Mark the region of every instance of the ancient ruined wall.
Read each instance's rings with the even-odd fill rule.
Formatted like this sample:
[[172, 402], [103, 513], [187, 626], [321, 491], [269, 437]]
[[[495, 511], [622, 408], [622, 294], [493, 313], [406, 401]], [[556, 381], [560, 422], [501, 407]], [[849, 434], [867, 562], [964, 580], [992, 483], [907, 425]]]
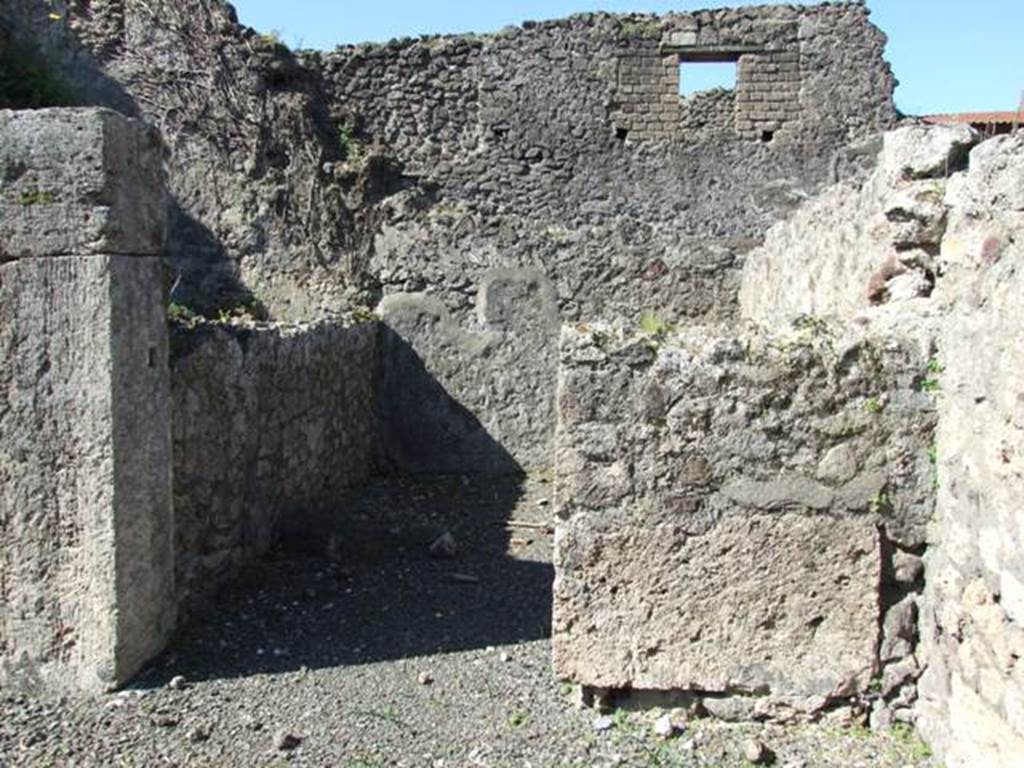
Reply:
[[[527, 469], [542, 466], [549, 436], [520, 419], [519, 412], [552, 411], [555, 336], [542, 324], [510, 333], [491, 324], [480, 302], [487, 285], [517, 270], [554, 302], [561, 320], [657, 312], [666, 317], [725, 321], [735, 316], [738, 266], [770, 225], [835, 173], [851, 173], [841, 151], [847, 142], [865, 138], [892, 120], [891, 77], [881, 57], [882, 35], [866, 22], [866, 10], [857, 4], [810, 9], [750, 9], [693, 16], [648, 17], [578, 16], [565, 21], [536, 23], [488, 37], [436, 38], [343, 48], [323, 57], [324, 86], [336, 105], [352, 112], [354, 134], [366, 152], [392, 153], [401, 171], [383, 201], [370, 267], [380, 282], [382, 315], [422, 360], [426, 370], [466, 411], [448, 426], [449, 434], [473, 434], [476, 422], [488, 425], [514, 460]], [[695, 44], [711, 50], [711, 27], [720, 28], [723, 45], [771, 48], [785, 31], [779, 62], [749, 63], [746, 90], [730, 97], [734, 106], [757, 84], [789, 92], [789, 64], [799, 68], [799, 92], [829, 95], [823, 107], [801, 101], [798, 120], [780, 127], [773, 141], [751, 140], [749, 131], [700, 131], [692, 136], [682, 129], [677, 64], [665, 68], [660, 52], [649, 69], [636, 63], [638, 49], [660, 51], [697, 24], [702, 31]], [[537, 382], [528, 398], [496, 403], [479, 388], [479, 370], [491, 364], [485, 355], [495, 348], [478, 341], [503, 332], [502, 353], [526, 364], [518, 369]], [[639, 107], [671, 111], [672, 130], [646, 132], [621, 122], [627, 103]], [[475, 448], [451, 446], [472, 470]], [[722, 104], [708, 97], [712, 120], [719, 120]], [[847, 67], [850, 45], [856, 50], [857, 66]], [[401, 305], [401, 319], [388, 314]]]
[[[852, 6], [809, 11], [783, 6], [756, 9], [729, 9], [668, 16], [662, 19], [636, 17], [623, 25], [622, 33], [627, 42], [618, 58], [615, 123], [620, 132], [637, 139], [657, 138], [707, 141], [709, 135], [699, 129], [711, 124], [719, 138], [738, 138], [763, 142], [805, 140], [811, 135], [832, 132], [845, 136], [853, 125], [868, 127], [891, 121], [891, 76], [884, 68], [864, 67], [863, 60], [849, 59], [859, 70], [858, 77], [842, 84], [837, 76], [844, 54], [837, 47], [868, 57], [880, 58], [884, 39], [863, 24], [864, 8]], [[710, 103], [700, 94], [680, 99], [680, 80], [684, 86], [689, 72], [706, 62], [736, 63], [736, 80], [730, 103]], [[706, 123], [699, 120], [698, 108], [705, 114]], [[857, 103], [863, 111], [851, 109]]]
[[944, 200], [948, 175], [966, 165], [968, 152], [979, 138], [968, 127], [907, 126], [884, 135], [878, 166], [866, 182], [833, 186], [769, 231], [764, 245], [753, 252], [746, 262], [740, 295], [742, 315], [768, 326], [805, 314], [850, 319], [873, 306], [911, 302], [931, 296], [942, 266], [936, 257], [945, 233], [948, 212]]
[[1024, 281], [1024, 132], [1015, 135], [986, 141], [971, 152], [969, 171], [951, 178], [945, 198], [950, 217], [940, 256], [944, 271], [938, 292], [954, 306], [943, 322], [939, 342], [940, 369], [936, 371], [940, 420], [936, 446], [939, 465], [937, 507], [927, 562], [928, 586], [922, 619], [923, 653], [928, 669], [921, 683], [920, 728], [953, 768], [983, 765], [1006, 768], [1024, 763], [1024, 673], [1018, 660], [1024, 655], [1024, 448], [1023, 325], [1020, 301]]
[[931, 453], [935, 466], [936, 513], [928, 529], [924, 592], [918, 599], [920, 645], [916, 656], [923, 670], [915, 716], [922, 733], [951, 766], [1011, 766], [1024, 762], [1024, 697], [1018, 661], [1024, 639], [1020, 615], [1021, 457], [1022, 453], [1019, 302], [1021, 261], [1020, 232], [1024, 230], [1024, 135], [977, 143], [980, 137], [965, 129], [909, 126], [886, 136], [878, 170], [864, 185], [833, 188], [770, 232], [765, 245], [748, 258], [741, 301], [744, 313], [768, 326], [802, 313], [850, 319], [877, 330], [913, 335], [931, 356], [928, 377], [922, 384], [937, 399], [938, 427]]
[[[884, 40], [859, 2], [806, 8], [771, 7], [659, 17], [597, 14], [526, 25], [494, 35], [409, 40], [293, 55], [271, 39], [240, 27], [229, 7], [217, 0], [92, 3], [87, 13], [79, 5], [18, 0], [2, 9], [9, 26], [42, 41], [81, 96], [145, 117], [161, 129], [169, 147], [170, 184], [175, 200], [167, 257], [180, 274], [174, 299], [206, 311], [256, 295], [279, 321], [310, 319], [402, 293], [402, 338], [423, 362], [426, 401], [440, 388], [454, 401], [444, 407], [454, 420], [437, 426], [445, 435], [467, 435], [466, 445], [445, 442], [454, 466], [475, 470], [477, 424], [492, 432], [515, 463], [528, 469], [546, 465], [552, 422], [521, 415], [552, 412], [555, 339], [544, 321], [514, 329], [491, 324], [479, 302], [490, 284], [524, 273], [521, 290], [552, 298], [562, 320], [658, 312], [669, 317], [719, 321], [735, 317], [739, 265], [769, 226], [829, 180], [858, 172], [845, 148], [893, 122], [892, 77], [881, 55]], [[678, 58], [740, 57], [736, 93], [684, 104], [678, 94]], [[498, 403], [481, 392], [478, 373], [495, 347], [478, 340], [502, 336], [502, 355], [528, 367], [527, 378], [537, 384]], [[637, 122], [657, 113], [665, 126]], [[452, 317], [432, 322], [440, 307]], [[422, 318], [409, 320], [419, 302]]]
[[712, 714], [731, 719], [812, 715], [828, 707], [852, 704], [908, 719], [918, 667], [914, 657], [916, 602], [922, 585], [920, 556], [931, 511], [932, 470], [927, 453], [936, 414], [932, 396], [920, 390], [927, 363], [917, 346], [809, 322], [777, 335], [754, 333], [722, 336], [695, 329], [664, 337], [637, 335], [612, 326], [580, 326], [563, 331], [559, 378], [555, 510], [558, 517], [553, 647], [556, 673], [595, 688], [687, 692]]
[[316, 74], [276, 39], [239, 26], [232, 7], [219, 0], [181, 0], [64, 2], [60, 0], [11, 0], [0, 6], [0, 25], [11, 28], [16, 39], [38, 41], [76, 103], [104, 105], [143, 119], [159, 129], [167, 146], [172, 210], [165, 256], [182, 277], [175, 286], [174, 300], [215, 316], [218, 308], [242, 302], [253, 291], [281, 318], [299, 320], [342, 310], [350, 303], [368, 303], [359, 217], [350, 210], [360, 204], [363, 184], [342, 172], [344, 154]]
[[[835, 73], [837, 63], [808, 48], [808, 84], [827, 77], [834, 93], [827, 108], [806, 107], [800, 148], [782, 141], [769, 147], [733, 135], [692, 147], [681, 132], [662, 141], [637, 143], [615, 137], [620, 67], [640, 35], [654, 46], [688, 23], [688, 17], [625, 19], [604, 14], [529, 25], [490, 37], [442, 38], [340, 49], [323, 57], [329, 95], [354, 114], [357, 138], [395, 154], [411, 187], [394, 196], [376, 239], [372, 265], [384, 293], [432, 291], [462, 320], [472, 311], [476, 285], [489, 268], [539, 267], [554, 285], [562, 315], [570, 320], [590, 315], [633, 314], [653, 306], [683, 316], [729, 316], [733, 307], [726, 285], [737, 256], [795, 202], [789, 195], [805, 193], [830, 177], [835, 154], [849, 141], [869, 136], [893, 119], [889, 73], [881, 57], [882, 34], [868, 25], [860, 5], [786, 11], [792, 19], [816, 30], [817, 47], [856, 45], [862, 64], [852, 72]], [[733, 30], [734, 39], [779, 27], [775, 9], [745, 9], [743, 18], [756, 20]]]
[[366, 479], [378, 463], [378, 430], [375, 410], [378, 361], [378, 326], [372, 322], [351, 325], [324, 323], [296, 327], [201, 325], [175, 325], [172, 336], [172, 383], [176, 559], [175, 566], [179, 599], [189, 604], [210, 593], [210, 588], [262, 553], [289, 531], [301, 532], [314, 514], [344, 512], [338, 505], [345, 492]]
[[124, 683], [164, 644], [174, 626], [169, 382], [163, 279], [159, 258], [166, 219], [160, 139], [151, 129], [106, 110], [0, 111], [0, 680], [4, 685], [97, 691]]

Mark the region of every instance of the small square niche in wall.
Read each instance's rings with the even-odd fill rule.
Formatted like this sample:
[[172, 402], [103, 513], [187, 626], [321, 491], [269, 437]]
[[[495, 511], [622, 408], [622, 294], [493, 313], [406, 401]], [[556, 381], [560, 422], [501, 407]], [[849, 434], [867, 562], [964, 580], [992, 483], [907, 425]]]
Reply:
[[681, 61], [679, 67], [679, 91], [681, 96], [690, 97], [698, 93], [719, 89], [733, 90], [736, 86], [737, 76], [737, 63], [733, 61]]

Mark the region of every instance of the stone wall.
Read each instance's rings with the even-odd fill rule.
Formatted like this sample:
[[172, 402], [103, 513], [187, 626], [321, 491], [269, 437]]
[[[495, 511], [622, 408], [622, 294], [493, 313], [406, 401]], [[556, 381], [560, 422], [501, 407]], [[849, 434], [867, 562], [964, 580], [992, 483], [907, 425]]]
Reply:
[[540, 271], [495, 269], [483, 277], [476, 303], [476, 321], [468, 329], [458, 323], [440, 300], [427, 294], [396, 294], [385, 298], [378, 310], [387, 329], [383, 346], [384, 376], [381, 397], [386, 452], [396, 466], [410, 473], [444, 473], [519, 474], [526, 470], [551, 467], [550, 449], [555, 422], [551, 382], [556, 366], [554, 341], [560, 329], [555, 292], [549, 280]]
[[913, 312], [924, 312], [920, 300], [930, 297], [943, 266], [937, 258], [947, 223], [947, 209], [944, 199], [948, 176], [966, 164], [968, 153], [979, 137], [968, 127], [931, 127], [908, 125], [884, 135], [878, 166], [865, 182], [836, 185], [801, 207], [793, 216], [769, 230], [764, 245], [751, 253], [745, 265], [740, 294], [742, 316], [769, 327], [805, 314], [851, 320], [876, 306], [901, 304]]
[[1024, 453], [1023, 322], [1020, 307], [1024, 271], [1024, 132], [1015, 135], [989, 140], [972, 150], [969, 170], [950, 179], [945, 198], [950, 217], [939, 257], [944, 269], [937, 293], [953, 307], [941, 325], [936, 381], [941, 388], [939, 402], [937, 515], [930, 536], [926, 606], [921, 619], [927, 671], [921, 683], [920, 728], [952, 768], [985, 765], [1006, 768], [1024, 763], [1024, 674], [1019, 661], [1024, 652]]
[[[481, 317], [479, 297], [493, 274], [526, 274], [523, 293], [540, 278], [564, 321], [613, 316], [636, 317], [647, 309], [678, 320], [727, 321], [735, 316], [739, 265], [772, 224], [835, 175], [855, 174], [844, 153], [847, 143], [865, 138], [893, 121], [891, 74], [881, 57], [882, 35], [867, 23], [862, 5], [842, 5], [799, 10], [770, 8], [677, 17], [582, 15], [564, 21], [532, 23], [491, 36], [423, 39], [341, 48], [322, 57], [326, 91], [368, 153], [383, 152], [398, 162], [375, 234], [369, 268], [379, 282], [384, 318], [397, 300], [406, 309], [422, 295], [429, 295], [433, 313], [444, 311], [443, 323], [418, 322], [415, 335], [394, 327], [453, 400], [493, 434], [521, 468], [537, 469], [540, 443], [550, 445], [550, 421], [531, 424], [515, 414], [550, 411], [554, 378], [554, 336], [543, 326], [504, 345], [534, 385], [505, 410], [483, 404], [476, 347], [451, 342], [453, 333], [464, 340], [492, 330]], [[705, 131], [689, 137], [682, 130], [677, 61], [665, 62], [661, 46], [698, 22], [710, 43], [710, 27], [721, 26], [724, 44], [772, 47], [775, 34], [788, 34], [784, 56], [801, 60], [801, 92], [826, 95], [823, 109], [809, 100], [801, 106], [799, 125], [779, 126], [778, 140], [763, 144], [735, 131]], [[659, 115], [667, 128], [646, 132], [622, 119], [627, 102], [637, 115]], [[751, 60], [746, 69], [754, 83], [782, 64]], [[468, 434], [455, 405], [447, 409], [459, 417], [445, 431]], [[859, 64], [848, 67], [849, 45], [856, 47]], [[707, 106], [716, 120], [721, 106], [709, 99]]]
[[170, 407], [163, 280], [159, 257], [165, 223], [162, 148], [154, 131], [107, 110], [0, 111], [0, 607], [0, 684], [97, 691], [123, 684], [164, 644], [174, 625]]
[[772, 326], [804, 313], [855, 321], [880, 333], [897, 331], [915, 336], [920, 347], [932, 350], [926, 386], [936, 397], [939, 420], [932, 455], [936, 463], [936, 511], [927, 535], [926, 586], [918, 601], [920, 646], [916, 655], [923, 669], [915, 715], [922, 733], [951, 766], [1012, 766], [1024, 762], [1024, 686], [1017, 663], [1024, 641], [1019, 594], [1024, 573], [1020, 559], [1021, 457], [1024, 453], [1018, 380], [1021, 367], [1019, 305], [1021, 260], [1020, 233], [1024, 228], [1024, 134], [977, 143], [980, 138], [967, 129], [909, 126], [886, 136], [878, 170], [865, 184], [833, 188], [770, 232], [765, 245], [748, 258], [741, 303], [745, 315]]
[[[626, 135], [635, 139], [672, 138], [707, 140], [707, 136], [686, 133], [694, 118], [692, 105], [680, 99], [680, 80], [686, 78], [687, 66], [710, 61], [737, 63], [737, 77], [726, 129], [720, 135], [756, 141], [796, 139], [803, 110], [799, 98], [801, 89], [800, 40], [801, 23], [811, 17], [791, 7], [763, 8], [755, 14], [729, 9], [666, 17], [663, 21], [648, 18], [623, 24], [622, 35], [629, 41], [625, 52], [619, 57], [615, 123]], [[809, 104], [809, 118], [819, 111], [817, 105]], [[687, 121], [680, 124], [681, 107]], [[830, 18], [829, 25], [836, 24], [837, 18]]]
[[292, 532], [308, 537], [312, 521], [320, 514], [340, 514], [346, 492], [363, 482], [379, 464], [376, 392], [378, 376], [378, 325], [374, 321], [353, 324], [327, 322], [296, 327], [177, 324], [172, 333], [171, 380], [173, 418], [176, 581], [179, 599], [188, 606], [211, 593], [210, 589]]
[[337, 179], [330, 170], [345, 157], [315, 72], [276, 39], [241, 27], [230, 4], [216, 0], [154, 0], [143, 3], [120, 0], [97, 0], [87, 3], [58, 0], [10, 0], [0, 5], [0, 27], [8, 27], [15, 39], [37, 43], [78, 103], [103, 105], [130, 116], [142, 118], [162, 132], [168, 151], [168, 185], [172, 198], [166, 255], [181, 278], [175, 282], [174, 300], [213, 316], [256, 291], [282, 320], [304, 320], [373, 300], [366, 290], [356, 209], [363, 189], [359, 181]]
[[553, 647], [556, 673], [594, 688], [671, 691], [689, 694], [705, 710], [725, 718], [803, 717], [840, 705], [873, 708], [907, 718], [919, 669], [914, 659], [916, 602], [922, 585], [920, 559], [932, 506], [932, 469], [927, 454], [936, 413], [932, 396], [920, 390], [927, 363], [916, 344], [855, 334], [810, 322], [777, 336], [755, 333], [721, 336], [694, 328], [678, 334], [643, 336], [611, 326], [581, 326], [563, 331], [559, 379], [555, 510], [558, 517]]
[[0, 112], [0, 348], [6, 350], [0, 372], [0, 477], [4, 481], [0, 501], [0, 680], [19, 685], [92, 691], [121, 684], [164, 647], [179, 607], [190, 610], [228, 576], [319, 516], [337, 514], [347, 492], [379, 467], [379, 323], [332, 321], [296, 326], [178, 319], [169, 346], [167, 276], [161, 258], [167, 211], [161, 142], [155, 131], [104, 109]]
[[[419, 333], [403, 340], [452, 400], [434, 412], [455, 418], [436, 427], [449, 436], [465, 434], [460, 470], [477, 471], [474, 420], [492, 434], [519, 468], [538, 468], [550, 450], [551, 421], [520, 416], [551, 411], [556, 338], [543, 323], [502, 345], [535, 384], [494, 412], [480, 394], [477, 347], [448, 343], [451, 329], [464, 339], [495, 331], [479, 318], [478, 297], [494, 275], [525, 274], [522, 293], [542, 277], [563, 321], [657, 311], [670, 318], [727, 321], [735, 316], [739, 266], [769, 227], [829, 181], [860, 172], [845, 148], [894, 123], [893, 78], [882, 57], [883, 38], [860, 3], [758, 8], [656, 17], [592, 14], [511, 28], [495, 35], [428, 38], [292, 54], [272, 40], [239, 26], [229, 7], [216, 0], [93, 3], [89, 14], [72, 4], [53, 22], [53, 6], [41, 0], [18, 0], [1, 11], [13, 28], [40, 40], [84, 96], [149, 119], [167, 136], [171, 187], [176, 202], [167, 253], [180, 275], [174, 299], [207, 311], [255, 292], [278, 321], [305, 321], [402, 294], [405, 307], [422, 295], [450, 314], [437, 338]], [[685, 131], [678, 86], [678, 59], [738, 56], [740, 82], [732, 100], [734, 127], [720, 131], [723, 101], [705, 99], [714, 130]], [[690, 103], [686, 123], [702, 120]], [[438, 392], [429, 388], [418, 396], [429, 402]]]

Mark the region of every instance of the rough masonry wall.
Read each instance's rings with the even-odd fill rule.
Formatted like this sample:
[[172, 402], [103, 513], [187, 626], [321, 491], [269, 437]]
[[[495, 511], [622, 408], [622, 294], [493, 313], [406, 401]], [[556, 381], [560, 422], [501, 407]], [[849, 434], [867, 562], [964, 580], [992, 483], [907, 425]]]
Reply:
[[164, 195], [160, 140], [151, 129], [104, 110], [47, 110], [35, 112], [0, 112], [0, 685], [96, 691], [122, 684], [162, 647], [174, 626], [169, 383], [163, 277], [158, 255], [164, 229]]
[[556, 569], [553, 650], [557, 674], [595, 688], [688, 692], [707, 712], [731, 719], [809, 717], [832, 705], [873, 706], [877, 714], [908, 719], [918, 667], [914, 658], [916, 601], [922, 585], [920, 555], [932, 509], [932, 470], [927, 453], [936, 414], [932, 396], [920, 391], [926, 362], [916, 345], [868, 336], [839, 334], [823, 324], [807, 324], [775, 336], [759, 333], [719, 336], [695, 328], [666, 338], [630, 334], [611, 326], [581, 326], [563, 331], [556, 445]]
[[752, 252], [746, 261], [740, 294], [742, 316], [769, 327], [804, 314], [851, 320], [875, 306], [903, 304], [930, 297], [943, 266], [937, 257], [947, 225], [947, 209], [944, 199], [948, 176], [966, 164], [969, 150], [980, 139], [969, 127], [921, 126], [908, 125], [884, 135], [877, 168], [865, 182], [835, 185], [799, 209], [793, 216], [769, 230], [764, 245]]
[[[773, 223], [827, 181], [859, 172], [846, 147], [893, 123], [892, 76], [881, 55], [884, 40], [859, 2], [806, 8], [769, 7], [668, 16], [583, 15], [556, 22], [531, 23], [495, 35], [436, 38], [292, 54], [273, 40], [239, 26], [229, 6], [217, 0], [75, 3], [16, 0], [0, 10], [0, 24], [39, 40], [83, 98], [111, 105], [154, 122], [166, 136], [174, 200], [167, 256], [181, 278], [174, 282], [174, 300], [208, 312], [255, 295], [278, 321], [309, 320], [402, 293], [402, 322], [436, 331], [403, 339], [423, 362], [424, 401], [443, 389], [452, 401], [441, 408], [456, 419], [438, 430], [467, 436], [464, 445], [449, 444], [461, 470], [478, 471], [475, 422], [485, 425], [520, 469], [543, 467], [550, 449], [551, 422], [520, 417], [552, 410], [556, 341], [544, 322], [513, 331], [489, 323], [478, 301], [490, 283], [517, 272], [554, 300], [561, 320], [658, 312], [666, 316], [714, 321], [733, 318], [741, 260]], [[737, 130], [683, 130], [677, 66], [663, 57], [743, 50], [740, 86], [732, 99]], [[502, 355], [527, 365], [531, 385], [495, 412], [480, 393], [481, 337], [503, 336]], [[618, 117], [634, 106], [633, 114], [669, 114], [675, 129], [659, 132], [622, 124]], [[655, 54], [655, 71], [630, 70], [640, 51]], [[720, 124], [722, 102], [708, 99], [710, 123]], [[432, 323], [440, 308], [452, 317]], [[423, 317], [409, 321], [418, 301]], [[701, 122], [691, 104], [687, 120]], [[770, 142], [761, 134], [778, 124]]]
[[[342, 48], [322, 58], [327, 90], [335, 104], [352, 112], [356, 135], [370, 155], [383, 151], [397, 162], [389, 193], [383, 195], [370, 265], [385, 298], [379, 308], [386, 322], [398, 295], [403, 325], [394, 327], [420, 357], [428, 374], [479, 422], [494, 428], [507, 452], [526, 470], [538, 467], [534, 446], [545, 437], [508, 412], [497, 415], [480, 395], [478, 369], [488, 365], [476, 340], [498, 333], [479, 302], [487, 284], [516, 270], [554, 299], [561, 320], [637, 315], [649, 309], [668, 317], [724, 321], [735, 316], [739, 265], [767, 228], [836, 173], [845, 176], [855, 172], [845, 153], [846, 143], [866, 138], [893, 120], [891, 75], [880, 54], [884, 36], [868, 24], [862, 5], [843, 5], [800, 10], [761, 8], [696, 17], [619, 17], [598, 14], [533, 24], [487, 37], [435, 38]], [[826, 98], [826, 110], [806, 102], [788, 140], [753, 142], [738, 133], [686, 135], [679, 123], [678, 71], [658, 60], [651, 72], [627, 71], [638, 48], [656, 49], [692, 23], [729, 28], [730, 41], [754, 34], [762, 44], [768, 30], [781, 29], [777, 15], [785, 15], [794, 48], [806, 65], [800, 88]], [[541, 333], [506, 334], [507, 355], [528, 361], [527, 376], [542, 383], [515, 408], [527, 412], [550, 411], [553, 395], [555, 337], [540, 326]], [[676, 131], [647, 139], [616, 123], [628, 86], [631, 98], [648, 99], [674, 109]], [[449, 432], [470, 432], [455, 422]], [[852, 46], [859, 63], [849, 67]], [[668, 71], [675, 83], [665, 92]], [[417, 305], [423, 317], [411, 319]]]
[[363, 183], [333, 169], [344, 165], [344, 152], [315, 71], [273, 37], [241, 27], [231, 6], [219, 0], [94, 1], [87, 3], [58, 0], [11, 0], [0, 5], [0, 24], [16, 40], [38, 42], [77, 104], [99, 104], [142, 119], [159, 129], [167, 146], [172, 209], [165, 256], [179, 275], [173, 299], [214, 316], [219, 308], [245, 301], [253, 291], [283, 320], [303, 320], [343, 310], [350, 304], [368, 304], [359, 213]]
[[921, 682], [920, 728], [952, 768], [982, 765], [1004, 768], [1024, 764], [1024, 620], [1024, 381], [1024, 327], [1020, 299], [1024, 285], [1024, 132], [987, 141], [971, 151], [969, 171], [951, 178], [945, 197], [950, 216], [940, 255], [944, 270], [938, 293], [954, 306], [942, 324], [939, 345], [940, 372], [937, 513], [930, 537], [926, 602], [922, 618], [923, 656], [929, 668]]
[[296, 327], [200, 325], [175, 325], [172, 336], [172, 378], [176, 575], [179, 600], [188, 607], [209, 594], [212, 588], [292, 531], [301, 532], [318, 513], [343, 513], [339, 506], [346, 491], [365, 480], [379, 463], [376, 391], [378, 372], [378, 325], [372, 321], [353, 325], [327, 322]]
[[[550, 444], [551, 423], [522, 419], [518, 414], [551, 412], [556, 341], [543, 322], [514, 333], [489, 324], [477, 300], [489, 282], [520, 270], [528, 274], [522, 292], [541, 280], [564, 320], [658, 312], [668, 317], [726, 321], [735, 315], [739, 266], [769, 226], [829, 180], [859, 172], [846, 147], [893, 123], [892, 75], [881, 56], [884, 39], [860, 3], [760, 8], [667, 16], [582, 15], [558, 22], [531, 23], [495, 35], [422, 39], [292, 54], [273, 40], [239, 26], [229, 6], [217, 0], [76, 3], [16, 0], [0, 10], [0, 24], [42, 43], [81, 96], [151, 120], [166, 136], [174, 201], [167, 256], [181, 278], [174, 282], [174, 300], [208, 312], [256, 295], [278, 321], [310, 320], [403, 293], [403, 323], [421, 298], [423, 316], [414, 327], [434, 327], [438, 335], [404, 339], [423, 362], [426, 401], [444, 389], [455, 421], [440, 431], [467, 435], [466, 445], [452, 447], [465, 471], [477, 471], [474, 420], [492, 430], [516, 465], [527, 470], [544, 465], [535, 447]], [[676, 64], [666, 65], [664, 56], [703, 55], [742, 50], [734, 131], [683, 130]], [[528, 378], [536, 384], [496, 414], [479, 391], [480, 344], [464, 341], [503, 334], [503, 355], [530, 364]], [[670, 115], [673, 130], [651, 131], [620, 122], [625, 110]], [[656, 55], [651, 73], [631, 68], [640, 51]], [[720, 122], [722, 102], [708, 99], [710, 123]], [[439, 307], [452, 317], [432, 324]], [[687, 120], [701, 121], [690, 104]], [[776, 125], [771, 141], [760, 141]]]
[[1024, 649], [1021, 591], [1024, 575], [1020, 558], [1024, 423], [1021, 418], [1020, 347], [1021, 233], [1024, 229], [1024, 134], [977, 143], [980, 137], [965, 129], [907, 126], [886, 136], [878, 170], [865, 184], [834, 187], [770, 232], [765, 245], [748, 258], [741, 301], [743, 313], [765, 325], [776, 326], [799, 314], [845, 319], [884, 332], [913, 335], [931, 357], [926, 385], [936, 398], [939, 423], [931, 453], [936, 465], [936, 513], [927, 533], [926, 586], [918, 601], [920, 644], [916, 656], [923, 670], [915, 716], [922, 733], [952, 768], [980, 765], [1013, 766], [1024, 763], [1024, 684], [1017, 660]]
[[[786, 6], [719, 10], [669, 15], [663, 18], [635, 17], [622, 26], [627, 45], [618, 60], [615, 125], [634, 139], [707, 140], [708, 135], [691, 134], [694, 107], [701, 97], [679, 98], [680, 80], [685, 84], [689, 68], [710, 61], [737, 63], [736, 82], [728, 113], [728, 122], [716, 131], [719, 137], [740, 138], [751, 141], [807, 141], [809, 134], [832, 131], [844, 136], [855, 126], [870, 126], [891, 121], [891, 76], [885, 68], [864, 67], [864, 57], [880, 60], [885, 38], [864, 24], [865, 9], [854, 4], [813, 11]], [[844, 84], [839, 95], [834, 92], [842, 53], [835, 48], [839, 37], [844, 50], [858, 53], [848, 61], [860, 71], [860, 76]], [[857, 115], [848, 108], [856, 100], [864, 111]], [[721, 114], [711, 111], [713, 120]]]

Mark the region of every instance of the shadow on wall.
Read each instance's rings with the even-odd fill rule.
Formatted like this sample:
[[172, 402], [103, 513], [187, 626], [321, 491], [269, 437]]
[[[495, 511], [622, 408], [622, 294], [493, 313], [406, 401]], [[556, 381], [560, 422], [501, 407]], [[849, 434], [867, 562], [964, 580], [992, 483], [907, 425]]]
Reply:
[[[379, 400], [379, 411], [388, 457], [398, 471], [413, 474], [450, 474], [464, 472], [469, 467], [478, 475], [524, 475], [523, 470], [513, 456], [490, 435], [478, 419], [451, 395], [427, 369], [423, 359], [413, 346], [395, 330], [386, 325], [382, 327], [381, 354], [385, 362]], [[474, 364], [471, 358], [464, 365]]]
[[166, 247], [165, 258], [170, 274], [170, 300], [199, 314], [214, 318], [220, 310], [231, 310], [240, 307], [249, 308], [254, 302], [252, 293], [241, 281], [237, 262], [230, 258], [222, 245], [208, 228], [182, 208], [178, 201], [172, 200], [168, 216], [169, 230], [172, 235]]
[[[190, 623], [170, 650], [136, 682], [141, 686], [161, 685], [177, 674], [192, 680], [224, 679], [353, 665], [499, 646], [544, 638], [550, 636], [552, 581], [547, 478], [528, 477], [471, 413], [452, 399], [429, 373], [415, 351], [392, 330], [381, 327], [384, 349], [394, 355], [388, 388], [401, 393], [383, 415], [395, 450], [395, 471], [342, 494], [331, 508], [282, 514], [271, 555], [250, 566]], [[458, 448], [458, 466], [465, 467], [465, 445], [470, 444], [484, 471], [473, 475], [431, 473], [414, 477], [404, 472], [403, 458], [415, 461], [428, 454], [440, 458]], [[456, 543], [455, 556], [441, 557], [431, 546], [447, 533]]]

